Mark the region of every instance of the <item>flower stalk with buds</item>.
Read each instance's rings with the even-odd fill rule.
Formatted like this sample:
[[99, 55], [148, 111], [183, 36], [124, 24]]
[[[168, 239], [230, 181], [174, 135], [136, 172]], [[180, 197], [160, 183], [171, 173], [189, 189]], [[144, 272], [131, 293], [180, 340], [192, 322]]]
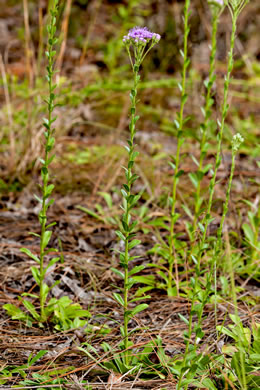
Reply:
[[212, 112], [211, 108], [214, 101], [212, 98], [212, 89], [216, 78], [215, 69], [216, 56], [217, 42], [217, 30], [219, 21], [219, 17], [224, 7], [224, 1], [220, 0], [216, 1], [209, 0], [208, 2], [210, 6], [212, 15], [212, 25], [210, 62], [210, 66], [208, 80], [205, 81], [206, 92], [205, 99], [205, 103], [202, 111], [204, 118], [204, 120], [200, 127], [201, 132], [200, 151], [200, 158], [198, 164], [198, 171], [189, 175], [193, 184], [195, 185], [196, 192], [195, 199], [195, 211], [194, 215], [192, 233], [192, 237], [195, 238], [202, 200], [201, 197], [201, 183], [203, 178], [207, 173], [210, 167], [209, 165], [205, 167], [203, 165], [208, 150], [207, 137], [208, 130], [210, 123]]
[[174, 158], [174, 162], [170, 163], [174, 171], [172, 190], [172, 195], [170, 200], [171, 204], [170, 226], [169, 243], [169, 273], [167, 291], [169, 296], [175, 296], [175, 290], [173, 287], [173, 266], [175, 269], [175, 280], [177, 292], [179, 296], [179, 282], [178, 261], [175, 253], [174, 246], [175, 236], [174, 232], [175, 228], [175, 224], [179, 216], [176, 212], [177, 192], [177, 186], [179, 179], [183, 172], [180, 168], [181, 147], [184, 141], [183, 130], [185, 122], [184, 109], [188, 96], [186, 92], [186, 81], [188, 68], [190, 64], [190, 60], [188, 57], [188, 38], [190, 30], [189, 23], [189, 19], [190, 13], [189, 9], [190, 5], [190, 0], [185, 0], [184, 11], [184, 33], [183, 52], [181, 49], [181, 54], [183, 58], [182, 79], [181, 83], [178, 85], [181, 93], [181, 103], [180, 110], [175, 121], [175, 125], [177, 129], [177, 147], [176, 154]]
[[233, 68], [233, 57], [235, 42], [237, 26], [237, 20], [240, 13], [248, 1], [246, 0], [229, 0], [227, 3], [229, 9], [231, 13], [232, 21], [232, 28], [230, 40], [230, 49], [228, 55], [228, 60], [227, 71], [224, 82], [224, 92], [223, 101], [221, 109], [221, 118], [218, 122], [219, 131], [217, 137], [217, 150], [215, 166], [213, 176], [210, 182], [209, 191], [209, 198], [208, 205], [205, 216], [202, 222], [202, 237], [200, 245], [201, 249], [198, 256], [198, 268], [200, 268], [201, 259], [205, 245], [206, 238], [209, 224], [211, 220], [211, 211], [216, 182], [216, 178], [219, 167], [221, 163], [221, 150], [223, 134], [225, 123], [229, 108], [228, 100], [228, 96], [229, 88], [231, 80], [231, 75]]
[[131, 212], [136, 205], [140, 197], [140, 193], [136, 195], [132, 194], [132, 186], [139, 177], [133, 171], [134, 166], [138, 153], [135, 149], [135, 145], [134, 140], [136, 132], [136, 124], [139, 118], [136, 114], [137, 90], [140, 79], [139, 70], [142, 63], [145, 57], [155, 44], [159, 42], [160, 38], [160, 34], [152, 33], [146, 28], [135, 27], [129, 31], [128, 35], [124, 36], [123, 41], [128, 53], [134, 77], [133, 87], [130, 93], [131, 106], [130, 111], [130, 125], [129, 123], [130, 136], [125, 147], [128, 154], [128, 161], [127, 165], [124, 169], [125, 171], [126, 181], [121, 191], [123, 198], [123, 205], [122, 203], [123, 214], [121, 224], [121, 229], [115, 232], [124, 243], [125, 248], [124, 252], [120, 252], [120, 264], [123, 268], [123, 272], [113, 269], [124, 281], [124, 286], [122, 290], [122, 295], [114, 292], [114, 297], [117, 302], [124, 309], [124, 326], [120, 329], [124, 340], [125, 358], [125, 364], [128, 365], [129, 361], [129, 348], [131, 344], [129, 340], [128, 323], [137, 313], [147, 308], [147, 304], [140, 304], [132, 309], [129, 308], [129, 304], [140, 300], [140, 297], [133, 298], [129, 303], [128, 299], [129, 291], [135, 282], [131, 277], [142, 270], [145, 266], [138, 266], [129, 271], [129, 263], [137, 257], [135, 256], [130, 256], [130, 250], [142, 242], [134, 238], [137, 221], [132, 222], [132, 217]]
[[218, 227], [217, 236], [217, 251], [219, 251], [221, 247], [222, 240], [222, 235], [225, 218], [228, 210], [228, 207], [230, 196], [231, 187], [234, 174], [235, 166], [235, 161], [236, 155], [241, 145], [244, 141], [244, 138], [238, 133], [232, 137], [232, 157], [231, 168], [228, 185], [227, 189], [225, 202], [223, 206], [223, 210], [219, 228]]

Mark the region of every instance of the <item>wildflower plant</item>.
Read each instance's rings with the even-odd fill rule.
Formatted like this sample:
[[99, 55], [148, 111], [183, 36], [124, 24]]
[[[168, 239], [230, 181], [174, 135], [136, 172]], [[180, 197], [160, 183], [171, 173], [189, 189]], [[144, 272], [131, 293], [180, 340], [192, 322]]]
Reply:
[[[240, 384], [241, 389], [247, 390], [247, 371], [245, 365], [246, 360], [244, 355], [243, 340], [245, 339], [243, 325], [238, 312], [237, 297], [235, 285], [235, 279], [233, 267], [231, 257], [230, 251], [227, 251], [227, 261], [230, 280], [231, 287], [231, 291], [235, 315], [230, 313], [230, 317], [236, 326], [238, 350], [235, 354], [233, 358], [233, 365], [237, 374]], [[221, 253], [222, 245], [222, 233], [226, 215], [228, 210], [228, 206], [230, 198], [231, 187], [235, 168], [235, 159], [238, 151], [241, 145], [244, 141], [244, 138], [238, 133], [233, 136], [231, 144], [232, 144], [232, 156], [231, 169], [227, 188], [226, 193], [226, 199], [224, 204], [223, 209], [220, 225], [217, 232], [217, 241], [214, 256], [215, 264]], [[223, 332], [223, 327], [216, 326], [217, 331]], [[230, 331], [229, 336], [233, 337], [232, 331], [231, 333]], [[216, 307], [215, 309], [215, 316], [216, 314]], [[216, 301], [216, 295], [215, 297], [215, 303]], [[215, 266], [216, 269], [216, 263]]]
[[48, 97], [45, 101], [47, 107], [48, 117], [43, 119], [43, 125], [45, 128], [44, 137], [45, 141], [44, 146], [44, 158], [40, 158], [41, 168], [41, 178], [42, 182], [39, 186], [41, 192], [41, 196], [35, 195], [36, 200], [38, 201], [41, 207], [38, 216], [41, 228], [40, 234], [32, 232], [30, 234], [36, 237], [40, 240], [40, 251], [39, 256], [33, 253], [27, 247], [20, 250], [27, 255], [38, 264], [38, 267], [32, 265], [31, 270], [32, 274], [39, 288], [39, 295], [35, 294], [23, 293], [22, 296], [28, 296], [35, 299], [39, 299], [40, 307], [40, 314], [34, 305], [28, 300], [21, 298], [23, 304], [32, 317], [25, 315], [21, 309], [11, 304], [4, 305], [4, 307], [12, 318], [26, 321], [27, 325], [31, 325], [34, 320], [41, 324], [47, 321], [50, 316], [52, 320], [56, 325], [56, 329], [62, 330], [85, 325], [80, 319], [80, 317], [89, 317], [89, 311], [83, 310], [79, 304], [72, 304], [72, 301], [67, 297], [63, 297], [58, 300], [52, 297], [47, 304], [47, 298], [50, 291], [60, 281], [56, 281], [50, 288], [45, 281], [45, 277], [48, 270], [61, 259], [58, 255], [54, 257], [46, 263], [45, 259], [51, 253], [58, 251], [54, 248], [47, 248], [52, 236], [52, 230], [50, 230], [57, 222], [47, 223], [47, 214], [48, 208], [55, 202], [50, 197], [54, 188], [54, 184], [50, 184], [49, 176], [50, 176], [49, 168], [51, 163], [55, 157], [53, 150], [55, 143], [55, 128], [53, 125], [56, 119], [53, 115], [55, 107], [55, 93], [56, 85], [53, 81], [54, 76], [57, 71], [54, 69], [56, 52], [54, 46], [59, 42], [55, 36], [56, 30], [56, 19], [58, 12], [58, 6], [59, 0], [54, 0], [50, 13], [50, 21], [47, 27], [48, 35], [48, 46], [46, 51], [47, 65], [47, 73], [46, 77], [48, 84]]
[[201, 132], [200, 147], [200, 155], [199, 162], [196, 161], [198, 168], [197, 172], [188, 174], [195, 188], [195, 206], [193, 224], [191, 233], [191, 237], [195, 239], [198, 226], [198, 220], [203, 199], [201, 197], [201, 182], [211, 167], [210, 165], [204, 166], [204, 162], [208, 149], [209, 145], [207, 142], [208, 131], [211, 123], [212, 109], [211, 109], [214, 102], [212, 94], [213, 85], [216, 79], [215, 70], [217, 42], [217, 30], [220, 16], [225, 6], [223, 0], [207, 0], [210, 6], [212, 17], [212, 23], [211, 42], [210, 46], [211, 50], [210, 55], [210, 62], [208, 79], [204, 83], [206, 88], [205, 101], [204, 107], [202, 109], [204, 120], [200, 127]]
[[[177, 148], [175, 156], [171, 156], [172, 161], [168, 162], [174, 171], [172, 186], [172, 191], [169, 197], [170, 211], [170, 217], [159, 218], [153, 221], [153, 227], [167, 229], [169, 233], [166, 240], [163, 239], [158, 232], [159, 243], [155, 245], [153, 249], [148, 252], [151, 253], [155, 253], [162, 258], [166, 264], [149, 264], [149, 266], [157, 268], [157, 273], [163, 281], [162, 283], [153, 283], [154, 287], [163, 289], [167, 291], [168, 296], [175, 296], [179, 294], [179, 284], [178, 258], [183, 252], [183, 244], [177, 238], [175, 231], [175, 224], [181, 214], [176, 213], [177, 191], [177, 186], [180, 178], [184, 172], [180, 169], [181, 153], [181, 148], [185, 140], [184, 133], [184, 126], [189, 118], [184, 116], [184, 109], [188, 96], [186, 90], [186, 81], [188, 68], [190, 64], [190, 60], [188, 57], [188, 38], [190, 30], [189, 23], [189, 19], [190, 13], [189, 9], [190, 5], [190, 0], [185, 0], [184, 11], [184, 27], [183, 50], [180, 51], [183, 61], [182, 74], [181, 81], [178, 85], [181, 95], [181, 102], [180, 109], [174, 122], [174, 126], [177, 130]], [[150, 278], [142, 278], [143, 282], [152, 288]]]
[[[220, 252], [223, 226], [228, 209], [231, 187], [235, 165], [235, 157], [240, 145], [244, 141], [240, 134], [234, 136], [232, 142], [232, 158], [231, 171], [228, 185], [226, 198], [223, 209], [220, 225], [217, 233], [217, 237], [214, 254], [212, 259], [210, 272], [207, 276], [203, 286], [200, 281], [201, 273], [201, 259], [203, 254], [207, 247], [206, 239], [207, 235], [207, 231], [209, 224], [212, 220], [211, 214], [211, 210], [216, 180], [217, 171], [221, 163], [221, 153], [222, 139], [226, 117], [228, 112], [228, 94], [231, 77], [231, 73], [233, 69], [233, 54], [236, 34], [237, 18], [243, 7], [233, 6], [228, 5], [231, 11], [232, 21], [232, 29], [230, 41], [230, 50], [228, 56], [227, 72], [224, 83], [224, 92], [223, 101], [221, 109], [221, 118], [218, 122], [219, 130], [217, 140], [217, 152], [213, 176], [210, 183], [209, 192], [209, 200], [206, 214], [202, 222], [198, 224], [202, 232], [202, 237], [200, 242], [198, 255], [192, 254], [192, 258], [195, 264], [195, 278], [191, 278], [192, 292], [192, 299], [189, 320], [183, 319], [188, 326], [188, 331], [184, 333], [186, 346], [182, 363], [180, 367], [180, 373], [177, 388], [179, 390], [183, 388], [187, 389], [189, 382], [195, 374], [192, 370], [192, 366], [196, 360], [197, 365], [202, 355], [197, 353], [197, 345], [204, 335], [202, 328], [202, 318], [205, 305], [208, 302], [211, 291], [211, 283], [214, 267], [215, 273], [215, 296], [216, 294], [216, 260]], [[208, 112], [206, 117], [208, 122], [210, 115], [210, 99], [208, 102]], [[219, 2], [210, 2], [212, 6], [224, 5]], [[195, 333], [195, 344], [191, 343], [192, 333]], [[197, 323], [193, 324], [193, 316], [197, 315]], [[194, 354], [191, 363], [189, 360], [189, 355]], [[213, 63], [211, 58], [211, 69], [213, 69]], [[213, 9], [214, 12], [221, 12], [219, 10]], [[199, 203], [196, 203], [198, 211]], [[204, 158], [201, 157], [202, 163]], [[215, 298], [215, 306], [216, 304], [216, 296]]]
[[[45, 151], [43, 159], [39, 159], [42, 165], [41, 170], [41, 174], [42, 184], [39, 186], [41, 191], [41, 197], [35, 194], [35, 197], [40, 204], [41, 208], [38, 216], [41, 227], [41, 234], [35, 233], [30, 233], [40, 239], [40, 252], [39, 256], [35, 255], [27, 248], [20, 249], [39, 265], [39, 268], [32, 265], [31, 270], [32, 274], [39, 288], [39, 296], [34, 294], [28, 294], [32, 297], [39, 299], [40, 303], [40, 314], [38, 314], [33, 304], [25, 299], [21, 300], [34, 319], [41, 323], [46, 321], [47, 317], [45, 304], [50, 289], [44, 280], [47, 270], [59, 260], [59, 257], [55, 257], [50, 260], [45, 268], [44, 262], [45, 256], [52, 252], [57, 252], [55, 248], [46, 249], [52, 235], [50, 228], [56, 224], [56, 222], [49, 224], [47, 222], [47, 209], [53, 204], [54, 200], [49, 198], [53, 191], [54, 185], [49, 183], [49, 167], [55, 156], [52, 152], [55, 142], [54, 134], [55, 128], [52, 126], [56, 119], [53, 115], [53, 111], [55, 107], [55, 90], [56, 86], [53, 82], [54, 68], [54, 60], [56, 52], [54, 48], [58, 41], [55, 36], [56, 28], [56, 18], [58, 10], [58, 0], [54, 0], [52, 9], [50, 10], [51, 16], [49, 25], [47, 26], [48, 36], [48, 47], [46, 52], [46, 56], [48, 61], [47, 70], [47, 78], [49, 90], [49, 96], [46, 100], [48, 113], [48, 117], [43, 119], [43, 125], [46, 129], [44, 133], [45, 142], [44, 147]], [[23, 314], [17, 312], [15, 316], [16, 310], [9, 305], [5, 305], [6, 310], [12, 315], [12, 318], [23, 318]]]
[[[216, 79], [215, 69], [217, 42], [217, 29], [220, 16], [224, 8], [224, 1], [221, 0], [217, 1], [208, 0], [210, 6], [212, 15], [212, 22], [210, 64], [208, 78], [205, 82], [206, 91], [204, 107], [202, 109], [204, 120], [200, 127], [201, 132], [200, 149], [200, 158], [198, 163], [195, 159], [198, 166], [197, 172], [188, 174], [195, 188], [195, 206], [193, 224], [190, 228], [190, 236], [192, 239], [192, 246], [190, 252], [190, 256], [195, 265], [195, 276], [191, 278], [192, 293], [191, 296], [191, 309], [189, 321], [187, 321], [188, 331], [185, 335], [186, 348], [184, 358], [183, 367], [188, 364], [187, 359], [188, 351], [192, 349], [196, 351], [198, 343], [205, 336], [202, 328], [202, 319], [205, 305], [209, 302], [212, 291], [213, 268], [214, 262], [212, 261], [210, 269], [203, 281], [201, 279], [202, 274], [200, 264], [200, 257], [205, 246], [205, 241], [199, 245], [198, 260], [195, 254], [196, 247], [195, 242], [198, 225], [201, 227], [201, 225], [198, 221], [202, 204], [201, 191], [201, 183], [203, 178], [211, 167], [211, 165], [204, 166], [204, 162], [208, 149], [209, 145], [207, 141], [208, 130], [211, 124], [212, 108], [213, 101], [212, 92], [213, 85]], [[195, 333], [195, 342], [194, 346], [190, 346], [190, 340], [192, 333]], [[197, 322], [193, 326], [193, 316], [197, 315]], [[179, 387], [182, 382], [182, 376], [180, 376]], [[195, 359], [200, 360], [200, 354]]]
[[160, 39], [160, 35], [155, 33], [150, 32], [147, 28], [135, 27], [129, 31], [128, 35], [124, 36], [123, 41], [128, 54], [132, 68], [134, 78], [133, 87], [130, 93], [131, 106], [130, 111], [130, 125], [129, 123], [130, 136], [125, 147], [128, 154], [128, 160], [127, 167], [124, 168], [125, 172], [126, 181], [121, 191], [123, 198], [123, 202], [122, 206], [123, 212], [120, 229], [116, 233], [123, 242], [125, 248], [124, 252], [120, 252], [120, 264], [124, 272], [114, 269], [112, 270], [123, 279], [124, 286], [121, 290], [122, 294], [114, 293], [114, 297], [118, 304], [123, 307], [124, 315], [124, 326], [120, 328], [124, 342], [123, 342], [125, 351], [124, 360], [125, 365], [128, 366], [129, 362], [129, 352], [128, 350], [130, 346], [128, 324], [135, 314], [145, 309], [149, 306], [144, 303], [138, 305], [133, 308], [128, 307], [130, 304], [140, 300], [140, 297], [137, 296], [129, 301], [129, 291], [135, 282], [132, 276], [144, 269], [143, 265], [134, 267], [130, 272], [129, 267], [129, 263], [134, 260], [137, 256], [131, 256], [129, 251], [142, 242], [134, 238], [135, 236], [134, 230], [137, 225], [137, 221], [132, 221], [132, 211], [140, 198], [140, 194], [132, 195], [132, 186], [139, 177], [133, 171], [134, 166], [138, 153], [135, 149], [135, 144], [136, 124], [139, 118], [136, 114], [137, 93], [138, 85], [140, 78], [139, 72], [141, 64], [148, 53], [152, 48]]
[[[198, 224], [202, 233], [202, 236], [199, 243], [199, 250], [197, 255], [192, 254], [192, 258], [195, 264], [195, 279], [193, 285], [193, 294], [189, 324], [189, 328], [187, 340], [190, 340], [193, 330], [199, 338], [203, 335], [202, 326], [201, 328], [203, 311], [208, 299], [201, 301], [199, 292], [201, 290], [200, 286], [201, 266], [201, 260], [204, 253], [208, 246], [206, 241], [207, 237], [208, 226], [212, 220], [211, 211], [216, 183], [217, 172], [221, 163], [221, 154], [222, 140], [225, 123], [229, 107], [228, 100], [228, 95], [231, 78], [231, 74], [233, 69], [233, 55], [236, 35], [237, 19], [243, 7], [236, 6], [235, 8], [227, 3], [228, 6], [231, 12], [232, 22], [232, 30], [230, 40], [230, 48], [228, 56], [227, 72], [224, 83], [224, 92], [223, 101], [221, 109], [221, 119], [217, 121], [219, 131], [217, 137], [217, 151], [213, 176], [210, 182], [209, 189], [209, 198], [206, 213], [201, 223]], [[215, 306], [216, 304], [216, 261], [220, 248], [222, 231], [225, 218], [228, 208], [228, 202], [226, 198], [220, 225], [217, 236], [217, 240], [211, 265], [210, 278], [215, 274]], [[192, 317], [195, 310], [198, 317], [198, 322], [194, 328], [192, 326]], [[206, 287], [203, 296], [209, 297], [210, 289], [207, 276]], [[232, 163], [234, 166], [235, 159], [234, 149], [232, 149]], [[190, 341], [187, 341], [187, 348], [185, 352], [185, 357], [189, 350]], [[228, 184], [229, 192], [230, 190], [232, 181], [232, 177]], [[200, 301], [196, 306], [196, 300]], [[233, 176], [232, 170], [234, 167], [231, 170], [231, 175]], [[215, 314], [216, 312], [216, 305], [215, 307]]]
[[188, 57], [188, 38], [190, 30], [189, 23], [189, 19], [190, 13], [189, 9], [190, 5], [190, 0], [185, 0], [184, 11], [184, 35], [183, 50], [180, 51], [183, 58], [182, 79], [181, 83], [178, 84], [181, 94], [181, 103], [180, 110], [174, 122], [177, 129], [177, 148], [175, 157], [172, 159], [175, 161], [170, 163], [174, 171], [172, 190], [172, 196], [170, 200], [171, 206], [170, 224], [169, 245], [169, 273], [167, 283], [167, 292], [169, 296], [175, 296], [175, 290], [172, 285], [173, 279], [173, 267], [175, 264], [175, 279], [177, 294], [179, 293], [179, 285], [178, 260], [174, 249], [175, 241], [175, 236], [174, 234], [175, 224], [179, 216], [176, 212], [177, 190], [177, 186], [179, 179], [183, 173], [183, 171], [179, 169], [181, 147], [185, 139], [183, 134], [184, 130], [184, 126], [188, 119], [188, 118], [184, 119], [184, 109], [188, 96], [186, 92], [186, 83], [187, 71], [190, 64], [190, 60]]
[[201, 224], [199, 224], [200, 228], [202, 232], [202, 237], [200, 243], [200, 249], [197, 260], [198, 268], [200, 268], [200, 264], [202, 255], [205, 249], [206, 238], [209, 224], [212, 221], [211, 212], [212, 205], [216, 182], [216, 178], [219, 167], [221, 163], [221, 153], [222, 141], [226, 118], [229, 110], [228, 97], [229, 88], [231, 80], [231, 75], [233, 68], [233, 57], [236, 34], [237, 24], [237, 20], [240, 13], [248, 1], [246, 0], [231, 0], [226, 3], [230, 11], [232, 20], [232, 28], [230, 40], [230, 49], [228, 54], [228, 58], [227, 71], [224, 82], [224, 89], [223, 102], [221, 108], [221, 118], [217, 122], [218, 126], [217, 143], [217, 150], [214, 169], [213, 176], [210, 182], [209, 189], [209, 197], [208, 204], [205, 215]]
[[222, 239], [222, 235], [225, 218], [228, 211], [228, 207], [230, 196], [232, 182], [234, 174], [235, 166], [235, 161], [236, 155], [241, 145], [244, 141], [244, 138], [238, 133], [233, 136], [232, 141], [232, 156], [231, 169], [227, 189], [225, 202], [223, 206], [223, 210], [219, 228], [218, 227], [217, 236], [217, 249], [219, 250], [221, 249]]

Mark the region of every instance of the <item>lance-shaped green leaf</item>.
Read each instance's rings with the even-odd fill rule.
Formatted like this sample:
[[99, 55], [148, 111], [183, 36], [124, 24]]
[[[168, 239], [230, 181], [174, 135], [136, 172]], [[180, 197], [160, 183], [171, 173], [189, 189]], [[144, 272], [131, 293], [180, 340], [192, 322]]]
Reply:
[[24, 300], [21, 299], [23, 304], [27, 310], [28, 310], [35, 320], [40, 321], [40, 316], [37, 312], [34, 305], [31, 302], [24, 299]]
[[131, 310], [126, 311], [125, 314], [129, 319], [130, 319], [136, 315], [138, 313], [148, 308], [150, 306], [147, 304], [143, 304], [145, 303], [141, 304], [137, 306]]
[[128, 302], [131, 303], [142, 300], [146, 299], [150, 299], [152, 297], [149, 295], [145, 295], [147, 296], [142, 296], [135, 298], [133, 298], [133, 299]]
[[117, 293], [113, 293], [113, 295], [115, 299], [119, 304], [120, 306], [124, 307], [124, 301], [121, 295]]
[[117, 231], [115, 232], [118, 237], [122, 240], [125, 241], [126, 239], [126, 238], [121, 231]]
[[119, 276], [123, 279], [124, 279], [124, 273], [114, 268], [110, 268], [110, 270], [114, 272], [115, 274]]
[[31, 258], [37, 262], [38, 263], [40, 263], [40, 259], [29, 250], [30, 249], [25, 248], [21, 248], [20, 251], [26, 254]]
[[59, 282], [61, 281], [57, 281], [53, 284], [53, 286], [49, 287], [48, 286], [46, 283], [43, 283], [42, 288], [42, 294], [43, 302], [45, 305], [45, 301], [46, 302], [49, 291], [53, 288], [54, 285], [57, 284], [56, 282], [60, 283]]
[[139, 240], [135, 239], [129, 243], [129, 250], [140, 244], [142, 242]]
[[43, 273], [43, 275], [45, 275], [48, 269], [52, 266], [61, 259], [59, 258], [61, 257], [55, 257], [53, 258], [52, 258], [46, 267]]
[[42, 241], [43, 249], [45, 249], [49, 242], [52, 234], [52, 231], [48, 231], [50, 230], [46, 231], [45, 230]]
[[138, 265], [140, 266], [136, 266], [129, 272], [129, 276], [133, 275], [138, 273], [144, 269], [145, 269], [146, 266], [144, 265]]
[[12, 304], [5, 304], [4, 306], [3, 304], [3, 309], [7, 311], [8, 315], [13, 319], [21, 320], [23, 321], [27, 320], [28, 316], [18, 307]]
[[38, 285], [40, 284], [40, 274], [39, 269], [33, 266], [30, 268], [33, 276], [35, 280]]
[[54, 188], [54, 186], [55, 185], [51, 184], [46, 187], [44, 196], [45, 198], [49, 197], [49, 196], [52, 192]]

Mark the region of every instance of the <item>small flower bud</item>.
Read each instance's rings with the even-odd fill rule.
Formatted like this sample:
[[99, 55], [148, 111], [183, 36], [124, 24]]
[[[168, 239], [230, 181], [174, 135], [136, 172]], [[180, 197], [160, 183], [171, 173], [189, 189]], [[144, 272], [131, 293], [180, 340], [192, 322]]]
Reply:
[[232, 139], [232, 151], [235, 153], [237, 153], [239, 149], [241, 144], [244, 142], [244, 138], [241, 136], [242, 135], [238, 133], [234, 135]]
[[224, 0], [208, 0], [208, 3], [211, 5], [219, 7], [223, 7], [225, 3], [224, 4]]
[[155, 43], [158, 43], [160, 41], [161, 37], [159, 34], [155, 33], [153, 35], [153, 41], [154, 39]]

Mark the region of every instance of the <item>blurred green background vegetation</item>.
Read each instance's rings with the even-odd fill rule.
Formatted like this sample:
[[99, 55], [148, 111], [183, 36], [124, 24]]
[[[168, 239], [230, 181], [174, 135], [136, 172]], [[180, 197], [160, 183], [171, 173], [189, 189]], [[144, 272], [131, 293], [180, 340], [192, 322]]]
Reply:
[[[179, 106], [179, 94], [177, 83], [180, 78], [181, 58], [179, 53], [183, 40], [183, 25], [182, 21], [183, 1], [149, 0], [110, 1], [92, 0], [61, 0], [58, 21], [59, 44], [57, 50], [57, 81], [59, 88], [59, 106], [56, 110], [58, 116], [56, 133], [57, 139], [54, 171], [59, 190], [65, 192], [80, 188], [88, 191], [96, 181], [95, 175], [106, 161], [110, 161], [110, 168], [103, 179], [108, 182], [114, 173], [114, 163], [123, 158], [121, 144], [127, 133], [129, 99], [127, 93], [131, 85], [129, 60], [122, 44], [122, 38], [130, 28], [136, 25], [146, 26], [163, 37], [144, 64], [142, 70], [141, 98], [139, 109], [142, 118], [139, 125], [139, 144], [143, 152], [143, 167], [153, 182], [154, 169], [170, 153], [174, 153], [175, 143], [173, 121]], [[46, 93], [45, 69], [46, 15], [52, 1], [12, 0], [1, 1], [0, 20], [1, 79], [0, 98], [1, 103], [0, 162], [0, 192], [14, 192], [25, 187], [39, 171], [37, 161], [41, 147], [42, 126], [41, 121], [44, 110], [44, 97]], [[229, 144], [232, 134], [239, 130], [246, 140], [242, 152], [254, 159], [259, 156], [260, 76], [259, 48], [260, 5], [258, 0], [251, 0], [239, 19], [238, 34], [235, 50], [235, 70], [233, 75], [229, 114], [224, 138]], [[210, 13], [207, 1], [195, 0], [192, 5], [189, 51], [192, 66], [189, 71], [188, 89], [190, 98], [186, 109], [191, 118], [186, 131], [187, 135], [186, 152], [195, 151], [201, 117], [200, 107], [203, 103], [204, 81], [207, 77], [209, 61]], [[214, 87], [215, 95], [215, 117], [217, 116], [221, 99], [231, 25], [230, 15], [227, 10], [221, 16], [218, 34], [217, 69], [217, 81]], [[214, 124], [210, 134], [213, 150], [216, 134]]]

